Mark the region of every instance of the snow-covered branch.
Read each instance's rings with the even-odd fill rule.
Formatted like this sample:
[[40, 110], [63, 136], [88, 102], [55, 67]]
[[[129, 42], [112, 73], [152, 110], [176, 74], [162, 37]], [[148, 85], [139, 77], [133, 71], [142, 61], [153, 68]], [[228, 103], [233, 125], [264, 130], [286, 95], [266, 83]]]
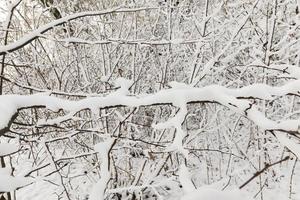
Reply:
[[66, 16], [56, 20], [44, 25], [37, 29], [32, 31], [33, 32], [28, 33], [21, 38], [19, 40], [12, 43], [4, 46], [0, 46], [0, 55], [2, 55], [19, 49], [30, 43], [34, 40], [41, 36], [43, 34], [57, 26], [61, 25], [73, 20], [84, 17], [93, 16], [99, 16], [107, 14], [115, 13], [120, 12], [134, 12], [152, 9], [157, 9], [149, 7], [145, 8], [133, 8], [135, 9], [127, 8], [122, 8], [118, 7], [116, 8], [109, 9], [102, 11], [88, 11], [74, 14]]
[[90, 97], [77, 101], [73, 101], [59, 98], [45, 94], [38, 94], [26, 96], [20, 95], [4, 95], [0, 97], [1, 105], [0, 109], [2, 113], [6, 113], [1, 116], [1, 122], [0, 126], [1, 130], [11, 124], [12, 118], [17, 112], [20, 109], [37, 106], [43, 106], [54, 111], [61, 109], [74, 113], [86, 109], [94, 110], [104, 108], [109, 108], [125, 106], [131, 107], [148, 106], [169, 104], [180, 108], [183, 103], [185, 104], [203, 102], [214, 102], [225, 106], [241, 114], [246, 116], [262, 128], [266, 130], [276, 130], [281, 129], [287, 131], [298, 131], [298, 124], [296, 120], [289, 120], [278, 123], [268, 119], [260, 112], [256, 108], [254, 104], [246, 99], [258, 98], [259, 99], [272, 100], [278, 97], [290, 94], [293, 95], [299, 95], [300, 89], [300, 81], [298, 80], [294, 81], [282, 86], [274, 87], [263, 84], [256, 84], [236, 89], [231, 89], [216, 85], [207, 86], [202, 88], [196, 88], [185, 85], [175, 83], [171, 83], [174, 88], [160, 91], [154, 94], [134, 96], [127, 94], [126, 90], [131, 84], [126, 80], [122, 80], [124, 84], [120, 89], [113, 93], [104, 97]]

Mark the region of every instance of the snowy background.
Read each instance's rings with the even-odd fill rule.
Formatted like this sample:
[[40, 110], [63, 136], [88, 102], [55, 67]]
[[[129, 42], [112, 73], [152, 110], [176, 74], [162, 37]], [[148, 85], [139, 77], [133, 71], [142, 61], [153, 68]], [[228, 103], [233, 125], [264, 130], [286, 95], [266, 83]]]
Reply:
[[233, 0], [129, 0], [123, 1], [101, 0], [16, 0], [10, 1], [0, 0], [0, 200], [102, 200], [106, 199], [145, 200], [289, 200], [300, 200], [300, 118], [300, 0], [237, 1]]

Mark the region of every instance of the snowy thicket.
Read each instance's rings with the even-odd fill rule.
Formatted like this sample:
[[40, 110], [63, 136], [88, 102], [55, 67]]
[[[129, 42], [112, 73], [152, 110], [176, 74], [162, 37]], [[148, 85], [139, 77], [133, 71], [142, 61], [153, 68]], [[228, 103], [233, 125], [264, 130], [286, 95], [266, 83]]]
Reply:
[[300, 0], [251, 0], [245, 1], [223, 0], [129, 0], [123, 1], [101, 0], [13, 0], [0, 5], [6, 18], [0, 21], [0, 199], [15, 200], [65, 199], [72, 200], [136, 199], [163, 200], [231, 200], [250, 199], [272, 200], [291, 199], [300, 200], [300, 168], [298, 161], [300, 154]]

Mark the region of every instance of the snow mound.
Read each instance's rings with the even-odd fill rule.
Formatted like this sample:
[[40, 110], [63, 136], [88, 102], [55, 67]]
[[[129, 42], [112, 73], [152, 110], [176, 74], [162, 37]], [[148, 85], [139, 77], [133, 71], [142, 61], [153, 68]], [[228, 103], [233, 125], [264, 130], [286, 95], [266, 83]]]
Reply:
[[1, 168], [0, 171], [0, 192], [9, 192], [14, 190], [20, 187], [24, 186], [33, 182], [32, 179], [23, 177], [14, 177], [10, 175], [10, 171], [12, 171], [8, 168]]
[[4, 143], [0, 143], [0, 156], [5, 156], [13, 153], [18, 151], [18, 146], [12, 144]]
[[186, 195], [185, 195], [180, 199], [183, 200], [254, 200], [251, 198], [246, 196], [249, 196], [244, 192], [238, 189], [236, 189], [229, 191], [222, 191], [215, 189], [206, 187], [202, 187], [190, 193]]

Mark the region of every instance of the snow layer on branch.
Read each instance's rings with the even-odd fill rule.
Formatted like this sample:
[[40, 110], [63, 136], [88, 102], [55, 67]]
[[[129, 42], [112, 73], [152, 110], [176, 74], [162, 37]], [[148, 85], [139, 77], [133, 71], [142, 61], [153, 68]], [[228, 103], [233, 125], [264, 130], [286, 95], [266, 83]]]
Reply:
[[72, 14], [53, 21], [40, 27], [25, 35], [20, 39], [19, 40], [7, 45], [1, 46], [0, 47], [0, 55], [9, 52], [16, 50], [24, 46], [30, 42], [31, 41], [39, 37], [44, 33], [56, 26], [63, 24], [71, 20], [72, 20], [88, 16], [94, 16], [108, 14], [118, 11], [119, 12], [126, 12], [143, 10], [152, 9], [156, 9], [154, 8], [145, 8], [125, 9], [127, 8], [122, 9], [118, 7], [116, 8], [98, 11], [88, 11]]
[[300, 158], [300, 145], [292, 140], [293, 139], [290, 139], [286, 136], [282, 134], [276, 134], [276, 136], [280, 143], [286, 147], [295, 154], [298, 158], [299, 160]]
[[[124, 79], [119, 79], [117, 83], [121, 88], [114, 93], [111, 94], [104, 97], [90, 97], [77, 101], [71, 101], [43, 94], [39, 94], [27, 96], [15, 95], [4, 95], [0, 97], [0, 130], [6, 127], [14, 113], [21, 108], [35, 106], [44, 106], [55, 111], [59, 109], [63, 109], [70, 112], [75, 112], [84, 109], [89, 109], [93, 110], [100, 108], [119, 106], [126, 106], [133, 107], [160, 104], [170, 104], [182, 108], [182, 105], [191, 102], [199, 102], [204, 101], [217, 102], [229, 108], [234, 111], [243, 115], [248, 114], [248, 118], [253, 121], [266, 130], [271, 129], [290, 129], [287, 131], [298, 131], [299, 122], [289, 120], [278, 123], [267, 118], [254, 107], [256, 106], [251, 106], [250, 102], [244, 99], [238, 99], [238, 97], [248, 98], [249, 97], [265, 99], [272, 99], [276, 96], [281, 96], [290, 93], [299, 93], [300, 89], [300, 80], [298, 80], [291, 82], [279, 87], [273, 87], [262, 84], [256, 84], [236, 89], [231, 89], [216, 85], [213, 85], [201, 88], [176, 87], [171, 89], [163, 90], [153, 94], [144, 96], [132, 96], [128, 95], [128, 88], [131, 82]], [[174, 86], [174, 82], [170, 85]], [[177, 119], [176, 121], [181, 121]]]
[[178, 173], [179, 177], [179, 180], [182, 186], [185, 193], [190, 193], [196, 190], [195, 189], [195, 188], [191, 180], [191, 177], [187, 167], [183, 164], [184, 165], [181, 165]]
[[11, 171], [9, 168], [0, 168], [0, 192], [9, 192], [14, 190], [18, 188], [26, 185], [32, 183], [32, 181], [30, 178], [20, 177], [14, 177], [10, 175]]
[[0, 143], [0, 156], [5, 156], [13, 153], [18, 151], [18, 146], [12, 144], [4, 143]]
[[17, 106], [12, 102], [10, 102], [10, 100], [9, 96], [2, 97], [1, 95], [0, 100], [0, 129], [1, 129], [7, 126], [12, 115], [13, 116], [14, 114], [17, 110]]
[[120, 87], [117, 91], [116, 95], [117, 94], [121, 94], [125, 95], [129, 94], [129, 91], [128, 91], [131, 86], [133, 83], [133, 81], [125, 79], [126, 78], [118, 78], [117, 80], [116, 78], [115, 85], [118, 87]]
[[114, 139], [110, 139], [112, 138], [108, 139], [104, 142], [96, 144], [94, 148], [99, 154], [101, 159], [101, 165], [100, 163], [101, 168], [100, 175], [101, 177], [99, 181], [94, 185], [90, 194], [90, 200], [103, 200], [106, 187], [107, 184], [110, 178], [109, 165], [109, 151], [114, 141]]
[[251, 200], [251, 198], [248, 198], [246, 193], [238, 189], [236, 189], [229, 191], [223, 191], [214, 187], [218, 186], [218, 183], [210, 185], [206, 185], [196, 189], [195, 188], [191, 180], [191, 176], [189, 172], [187, 167], [183, 164], [182, 166], [181, 164], [178, 174], [180, 183], [182, 184], [185, 195], [180, 199], [183, 200], [242, 200], [240, 199], [247, 200]]

